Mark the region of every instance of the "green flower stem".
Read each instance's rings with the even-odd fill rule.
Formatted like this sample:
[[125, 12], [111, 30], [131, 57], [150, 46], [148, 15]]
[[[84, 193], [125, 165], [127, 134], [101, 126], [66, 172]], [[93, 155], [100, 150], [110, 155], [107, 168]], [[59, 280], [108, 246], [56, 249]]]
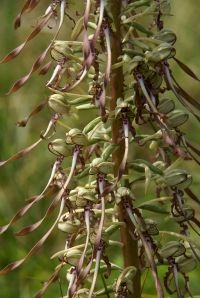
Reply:
[[[116, 32], [111, 31], [110, 36], [111, 47], [112, 57], [112, 65], [113, 65], [120, 61], [117, 59], [122, 55], [121, 42], [120, 44], [121, 37], [120, 26], [121, 0], [111, 0], [110, 3], [110, 11], [112, 11], [112, 14], [115, 25]], [[124, 244], [123, 249], [123, 253], [124, 267], [132, 266], [139, 267], [138, 249], [138, 245], [137, 240], [132, 240], [129, 234], [127, 226], [122, 226], [120, 229], [120, 233], [121, 241]], [[122, 67], [111, 70], [110, 89], [110, 113], [114, 112], [118, 98], [123, 98], [123, 84], [124, 80]], [[115, 166], [114, 171], [115, 176], [117, 176], [124, 155], [125, 147], [123, 139], [119, 147], [113, 154], [113, 161]], [[138, 269], [137, 272], [133, 279], [134, 298], [141, 298], [141, 277], [140, 272]], [[112, 119], [112, 141], [114, 144], [118, 144], [118, 139], [120, 123], [120, 119]], [[119, 221], [121, 222], [125, 221], [123, 209], [123, 204], [119, 203], [118, 212]], [[131, 295], [127, 296], [131, 298]]]

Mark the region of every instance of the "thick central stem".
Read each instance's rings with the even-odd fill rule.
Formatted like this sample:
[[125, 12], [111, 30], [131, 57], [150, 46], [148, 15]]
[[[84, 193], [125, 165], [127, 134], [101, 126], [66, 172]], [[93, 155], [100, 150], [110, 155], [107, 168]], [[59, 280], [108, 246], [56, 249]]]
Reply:
[[[120, 228], [121, 240], [124, 245], [123, 248], [123, 252], [124, 266], [134, 266], [138, 269], [136, 274], [133, 279], [134, 294], [127, 296], [130, 298], [132, 297], [137, 298], [141, 298], [141, 275], [139, 269], [138, 244], [138, 242], [132, 239], [128, 231], [128, 226]], [[110, 10], [112, 13], [112, 18], [113, 18], [116, 31], [115, 32], [111, 31], [110, 37], [111, 41], [112, 61], [112, 65], [119, 62], [119, 58], [122, 54], [121, 36], [120, 27], [120, 17], [122, 0], [111, 0], [110, 3]], [[116, 107], [117, 99], [124, 97], [123, 90], [124, 78], [123, 71], [123, 67], [118, 67], [120, 68], [113, 69], [111, 73], [110, 88], [110, 93], [111, 97], [110, 104], [110, 112], [114, 111]], [[113, 153], [113, 161], [115, 165], [115, 176], [119, 175], [118, 174], [119, 167], [123, 158], [125, 148], [124, 141], [122, 141], [118, 150]], [[120, 123], [119, 119], [112, 119], [112, 141], [114, 144], [118, 144], [118, 139], [119, 133]], [[119, 220], [125, 222], [126, 222], [126, 217], [123, 206], [122, 204], [119, 204], [118, 212]]]

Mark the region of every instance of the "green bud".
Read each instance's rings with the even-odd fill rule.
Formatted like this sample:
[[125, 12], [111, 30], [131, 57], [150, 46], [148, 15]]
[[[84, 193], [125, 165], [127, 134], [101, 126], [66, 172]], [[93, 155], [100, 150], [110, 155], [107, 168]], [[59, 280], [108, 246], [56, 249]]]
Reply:
[[171, 257], [177, 257], [184, 254], [186, 250], [184, 245], [181, 243], [177, 241], [171, 241], [167, 243], [159, 250], [160, 256], [167, 259]]
[[167, 28], [163, 29], [156, 33], [154, 36], [155, 39], [162, 40], [164, 42], [168, 43], [172, 45], [175, 43], [177, 38], [176, 39], [176, 34], [170, 29], [165, 29]]
[[161, 76], [156, 72], [152, 72], [150, 76], [149, 75], [149, 80], [151, 84], [153, 89], [159, 89], [161, 85], [163, 80], [162, 81], [162, 76]]
[[152, 150], [156, 151], [158, 149], [159, 145], [157, 141], [151, 141], [151, 143], [149, 145], [149, 149]]
[[166, 43], [161, 43], [160, 45], [156, 47], [151, 51], [146, 51], [145, 53], [145, 57], [147, 61], [155, 63], [158, 63], [164, 60], [174, 57], [176, 52], [175, 51], [175, 50], [170, 44]]
[[157, 223], [151, 219], [145, 219], [145, 230], [143, 227], [142, 231], [146, 231], [150, 234], [148, 235], [158, 235], [159, 233], [159, 231], [157, 227]]
[[89, 173], [93, 175], [99, 173], [108, 174], [113, 172], [113, 168], [114, 164], [111, 162], [103, 161], [103, 159], [101, 158], [94, 158], [90, 166], [90, 170]]
[[179, 126], [183, 124], [187, 121], [189, 117], [188, 114], [181, 110], [175, 110], [173, 111], [168, 114], [168, 119], [167, 117], [166, 123], [170, 128], [174, 128]]
[[68, 42], [67, 41], [63, 41], [58, 40], [54, 41], [51, 50], [51, 54], [52, 58], [58, 62], [62, 61], [65, 58], [73, 53], [71, 48], [68, 46]]
[[86, 135], [80, 130], [76, 128], [71, 129], [67, 134], [66, 132], [66, 143], [68, 144], [72, 144], [83, 145], [81, 146], [87, 145], [88, 141]]
[[70, 106], [64, 96], [60, 94], [54, 94], [49, 97], [48, 102], [49, 107], [55, 111], [57, 113], [64, 114], [68, 114], [70, 110]]
[[[91, 231], [90, 232], [90, 243], [93, 244], [95, 243], [97, 235], [97, 231], [99, 227], [98, 226], [97, 224], [96, 228]], [[104, 232], [106, 231], [102, 231], [101, 239], [108, 245], [109, 243], [109, 237], [111, 237]]]
[[87, 204], [87, 199], [84, 197], [76, 197], [75, 204], [77, 207], [82, 208], [86, 206]]
[[49, 147], [52, 152], [56, 154], [61, 154], [59, 155], [67, 156], [71, 155], [71, 151], [69, 147], [63, 139], [57, 139], [53, 140], [53, 141], [49, 143]]
[[159, 103], [157, 107], [157, 108], [160, 113], [167, 114], [172, 111], [174, 110], [175, 106], [175, 104], [173, 100], [168, 98], [162, 98]]
[[181, 272], [185, 273], [193, 271], [196, 268], [197, 264], [197, 263], [193, 256], [191, 254], [187, 256], [181, 256], [176, 259], [176, 263], [178, 264], [178, 268]]
[[75, 197], [75, 202], [76, 206], [82, 208], [80, 207], [85, 207], [87, 205], [88, 201], [90, 201], [94, 202], [95, 200], [95, 198], [90, 194], [92, 193], [83, 187], [77, 187], [77, 193]]
[[68, 263], [73, 266], [76, 266], [82, 254], [81, 250], [75, 248], [71, 248], [73, 249], [69, 249], [66, 253], [64, 253], [63, 257], [64, 261]]
[[80, 224], [81, 224], [79, 220], [75, 218], [72, 219], [74, 220], [69, 219], [69, 214], [67, 213], [68, 214], [63, 214], [58, 222], [58, 229], [60, 229], [60, 230], [69, 234], [73, 234], [73, 233], [77, 232], [78, 228], [79, 230]]
[[182, 209], [182, 211], [183, 215], [176, 214], [178, 215], [173, 217], [176, 222], [182, 222], [190, 220], [194, 217], [195, 213], [194, 209], [189, 206], [184, 206]]
[[164, 179], [167, 185], [171, 187], [175, 186], [180, 189], [184, 189], [188, 187], [192, 182], [192, 177], [186, 170], [180, 169], [175, 169], [165, 172], [164, 177]]

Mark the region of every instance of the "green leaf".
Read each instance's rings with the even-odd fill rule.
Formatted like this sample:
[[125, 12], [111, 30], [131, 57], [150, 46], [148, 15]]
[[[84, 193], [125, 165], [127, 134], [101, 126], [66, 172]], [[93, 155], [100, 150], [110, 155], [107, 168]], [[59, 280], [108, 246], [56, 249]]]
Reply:
[[144, 203], [140, 205], [139, 204], [138, 208], [142, 209], [156, 213], [162, 214], [166, 214], [169, 215], [169, 213], [164, 207], [160, 205], [160, 206], [154, 204]]
[[88, 167], [84, 169], [81, 173], [76, 176], [76, 178], [78, 178], [79, 179], [84, 177], [89, 174], [89, 169], [91, 168]]
[[180, 86], [174, 78], [173, 78], [177, 86], [174, 86], [174, 87], [178, 94], [179, 94], [187, 101], [192, 105], [199, 110], [200, 110], [200, 103], [196, 100], [183, 89]]
[[72, 41], [74, 39], [76, 39], [83, 27], [83, 17], [84, 19], [83, 15], [76, 23], [76, 24], [73, 30], [72, 29], [71, 37]]
[[138, 1], [134, 1], [134, 2], [127, 5], [123, 12], [123, 13], [127, 13], [130, 12], [135, 9], [143, 6], [150, 6], [150, 4], [152, 0], [140, 0]]
[[139, 177], [135, 179], [130, 182], [130, 186], [132, 186], [132, 185], [142, 181], [142, 182], [145, 181], [145, 176], [140, 176], [142, 177]]
[[86, 134], [90, 131], [100, 122], [101, 122], [101, 117], [99, 117], [101, 116], [97, 117], [91, 121], [84, 127], [83, 132], [84, 133]]
[[148, 35], [152, 36], [154, 34], [152, 32], [145, 27], [138, 23], [134, 22], [132, 22], [131, 25], [132, 26], [139, 31], [140, 31], [147, 34]]
[[105, 160], [105, 161], [110, 157], [112, 153], [116, 151], [119, 147], [119, 145], [115, 144], [110, 144], [110, 146], [109, 144], [103, 152], [102, 155], [103, 160]]
[[91, 101], [90, 97], [89, 96], [88, 94], [88, 98], [79, 97], [73, 100], [68, 101], [68, 104], [73, 105], [81, 104], [86, 102], [87, 101]]
[[146, 43], [142, 41], [137, 39], [137, 38], [133, 39], [128, 41], [128, 42], [133, 45], [142, 49], [143, 50], [148, 51], [146, 50], [151, 50], [151, 48]]
[[143, 167], [147, 166], [152, 172], [156, 174], [163, 175], [163, 171], [149, 162], [145, 160], [141, 159], [137, 159], [131, 164], [135, 164], [141, 166], [139, 167]]
[[181, 69], [191, 77], [196, 80], [199, 81], [200, 81], [200, 80], [197, 76], [188, 66], [178, 59], [174, 57], [173, 58], [177, 63]]
[[87, 104], [83, 104], [76, 107], [76, 109], [81, 110], [85, 110], [98, 109], [98, 107], [93, 104], [89, 103]]

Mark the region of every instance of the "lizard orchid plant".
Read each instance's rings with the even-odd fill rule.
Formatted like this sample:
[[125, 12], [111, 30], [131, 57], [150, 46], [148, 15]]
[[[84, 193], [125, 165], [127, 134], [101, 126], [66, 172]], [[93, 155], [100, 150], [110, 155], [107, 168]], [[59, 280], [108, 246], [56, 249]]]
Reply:
[[[199, 79], [190, 68], [177, 58], [175, 49], [176, 35], [171, 29], [165, 27], [164, 20], [170, 16], [170, 0], [87, 0], [75, 5], [76, 1], [70, 0], [45, 0], [47, 8], [23, 43], [9, 53], [0, 63], [5, 63], [13, 59], [21, 53], [29, 42], [54, 20], [55, 26], [51, 28], [52, 38], [42, 53], [37, 57], [28, 74], [19, 79], [10, 89], [9, 94], [15, 92], [31, 79], [32, 73], [49, 74], [46, 87], [49, 91], [49, 97], [32, 110], [29, 115], [17, 124], [25, 127], [29, 119], [44, 109], [52, 110], [52, 116], [46, 129], [41, 134], [36, 142], [5, 160], [0, 162], [1, 167], [10, 162], [23, 157], [42, 142], [47, 142], [47, 154], [52, 154], [55, 158], [48, 181], [42, 192], [28, 200], [25, 205], [13, 217], [8, 224], [0, 227], [1, 234], [29, 212], [34, 205], [49, 197], [49, 205], [42, 218], [17, 232], [16, 236], [24, 236], [38, 229], [51, 213], [56, 209], [57, 215], [50, 227], [23, 258], [13, 262], [0, 270], [1, 276], [19, 267], [30, 257], [37, 253], [54, 229], [63, 235], [63, 245], [51, 258], [58, 260], [55, 270], [36, 295], [36, 298], [42, 297], [52, 283], [64, 272], [66, 277], [63, 297], [69, 298], [82, 297], [133, 297], [138, 298], [142, 296], [145, 277], [148, 270], [152, 276], [157, 297], [161, 298], [168, 294], [179, 298], [192, 296], [188, 272], [195, 270], [200, 259], [199, 244], [190, 236], [191, 230], [199, 236], [200, 222], [195, 213], [194, 204], [199, 205], [200, 201], [190, 188], [193, 176], [183, 168], [188, 159], [200, 164], [198, 157], [200, 152], [187, 138], [181, 128], [191, 114], [198, 122], [200, 105], [177, 81], [171, 67], [172, 60], [189, 76], [198, 81]], [[26, 0], [15, 21], [15, 29], [19, 28], [24, 14], [30, 13], [40, 4], [40, 0]], [[65, 115], [72, 118], [74, 114], [78, 116], [85, 115], [85, 126], [69, 127], [65, 122]], [[159, 214], [171, 223], [165, 229], [159, 219]], [[114, 252], [121, 251], [122, 262], [118, 262]], [[73, 23], [73, 30], [68, 34], [66, 29], [69, 23]], [[161, 266], [166, 273], [160, 273]], [[64, 39], [60, 39], [61, 32]]]

